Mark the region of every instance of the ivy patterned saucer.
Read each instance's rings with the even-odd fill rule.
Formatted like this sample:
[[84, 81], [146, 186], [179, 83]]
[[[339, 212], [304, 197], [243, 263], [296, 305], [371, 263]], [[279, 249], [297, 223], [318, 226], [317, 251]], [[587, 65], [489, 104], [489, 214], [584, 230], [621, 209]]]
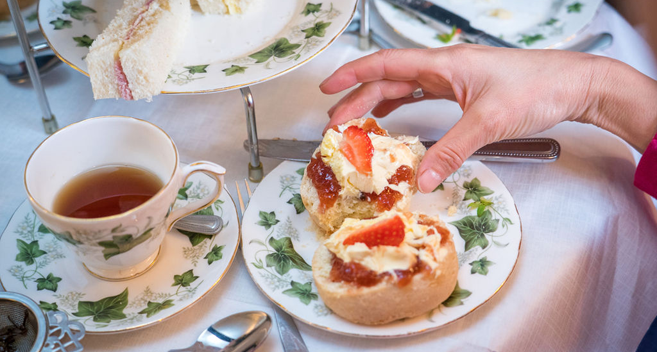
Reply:
[[[23, 18], [27, 34], [32, 33], [38, 31], [37, 10], [37, 5], [35, 2], [34, 4], [22, 9], [21, 12]], [[11, 19], [8, 17], [6, 18], [0, 19], [0, 39], [12, 37], [16, 36], [15, 28]]]
[[[27, 201], [22, 204], [14, 214], [0, 239], [0, 283], [5, 290], [24, 294], [37, 302], [44, 311], [57, 310], [65, 312], [70, 320], [78, 321], [84, 325], [88, 333], [116, 333], [149, 326], [172, 316], [190, 306], [212, 289], [223, 277], [231, 265], [237, 251], [239, 240], [239, 228], [236, 209], [230, 196], [225, 189], [216, 203], [198, 213], [220, 215], [224, 221], [224, 227], [218, 234], [213, 236], [173, 230], [165, 236], [156, 264], [143, 275], [127, 281], [109, 282], [97, 278], [87, 271], [71, 252], [42, 225]], [[212, 178], [198, 172], [190, 177], [184, 188], [180, 189], [174, 207], [182, 206], [189, 201], [201, 198], [213, 188]]]
[[[472, 26], [503, 39], [522, 48], [540, 49], [545, 48], [557, 48], [577, 35], [590, 23], [604, 0], [536, 0], [532, 1], [514, 0], [429, 0], [469, 20]], [[458, 34], [456, 30], [435, 22], [427, 17], [406, 11], [383, 0], [373, 0], [377, 10], [386, 23], [404, 38], [420, 46], [429, 47], [437, 47], [466, 42]]]
[[242, 222], [243, 254], [249, 273], [256, 284], [267, 297], [297, 319], [315, 327], [341, 334], [371, 337], [402, 337], [433, 330], [463, 317], [489, 300], [504, 284], [516, 265], [521, 243], [521, 223], [512, 197], [497, 176], [480, 162], [468, 162], [452, 175], [431, 194], [417, 194], [413, 197], [411, 209], [433, 215], [438, 214], [446, 222], [454, 237], [460, 267], [457, 285], [450, 296], [441, 306], [420, 316], [379, 326], [358, 325], [342, 319], [325, 306], [318, 294], [313, 280], [310, 262], [321, 241], [298, 193], [305, 163], [284, 162], [271, 172], [260, 184], [250, 201]]
[[[348, 25], [356, 9], [357, 0], [319, 0], [312, 2], [297, 0], [258, 0], [245, 14], [228, 16], [218, 15], [205, 15], [194, 7], [189, 33], [164, 86], [163, 93], [178, 94], [204, 93], [235, 89], [265, 81], [286, 73], [307, 62], [329, 46]], [[88, 48], [111, 20], [121, 6], [122, 1], [88, 0], [77, 1], [39, 0], [39, 26], [54, 52], [64, 61], [79, 71], [86, 74], [87, 68], [84, 58], [88, 52]]]

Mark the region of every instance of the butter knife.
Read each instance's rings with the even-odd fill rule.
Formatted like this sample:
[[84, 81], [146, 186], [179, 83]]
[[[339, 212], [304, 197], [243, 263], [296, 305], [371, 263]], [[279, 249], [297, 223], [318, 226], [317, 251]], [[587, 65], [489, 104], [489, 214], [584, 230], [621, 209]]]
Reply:
[[390, 3], [411, 11], [419, 13], [449, 26], [454, 26], [461, 30], [462, 35], [474, 43], [479, 44], [498, 47], [518, 48], [516, 46], [471, 26], [469, 21], [462, 17], [454, 13], [427, 0], [386, 0]]
[[[558, 159], [560, 152], [560, 145], [556, 140], [549, 138], [523, 138], [504, 140], [487, 145], [475, 152], [468, 160], [507, 162], [528, 162], [532, 163], [541, 162], [552, 162]], [[308, 162], [316, 148], [320, 145], [321, 141], [309, 141], [278, 139], [259, 139], [259, 150], [260, 156], [286, 160]], [[430, 148], [437, 141], [423, 141], [421, 142], [426, 148]], [[248, 141], [244, 140], [244, 149], [248, 151]]]

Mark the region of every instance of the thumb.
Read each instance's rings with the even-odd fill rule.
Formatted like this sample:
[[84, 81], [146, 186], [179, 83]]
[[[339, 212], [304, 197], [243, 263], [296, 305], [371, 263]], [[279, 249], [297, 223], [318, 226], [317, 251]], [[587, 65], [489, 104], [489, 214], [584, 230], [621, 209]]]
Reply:
[[466, 113], [447, 133], [428, 150], [422, 160], [418, 169], [418, 179], [417, 177], [418, 189], [423, 193], [429, 193], [436, 189], [446, 178], [457, 170], [467, 158], [480, 148], [493, 140], [491, 140], [492, 131], [485, 127], [487, 123], [479, 123], [482, 119], [472, 116], [467, 115], [474, 115]]

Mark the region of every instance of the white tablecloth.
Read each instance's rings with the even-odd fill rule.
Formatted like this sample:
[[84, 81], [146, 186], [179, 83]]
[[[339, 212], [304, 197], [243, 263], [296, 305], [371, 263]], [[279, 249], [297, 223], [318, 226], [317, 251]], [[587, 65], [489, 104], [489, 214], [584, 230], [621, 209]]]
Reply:
[[[635, 165], [632, 151], [618, 138], [595, 127], [568, 123], [558, 126], [542, 134], [559, 140], [563, 148], [562, 159], [552, 164], [487, 164], [505, 183], [516, 201], [523, 225], [523, 239], [519, 263], [509, 281], [493, 299], [470, 315], [443, 329], [415, 337], [391, 340], [377, 340], [339, 336], [297, 322], [310, 351], [436, 351], [440, 350], [467, 351], [489, 350], [510, 351], [575, 351], [634, 350], [657, 314], [655, 271], [657, 264], [657, 215], [649, 197], [631, 186]], [[234, 181], [245, 178], [248, 155], [241, 147], [246, 131], [240, 93], [236, 91], [219, 94], [190, 96], [158, 96], [153, 102], [93, 101], [89, 79], [70, 68], [61, 67], [44, 78], [53, 111], [62, 126], [90, 117], [112, 114], [134, 116], [154, 122], [168, 132], [177, 143], [184, 161], [207, 159], [224, 165], [229, 171], [227, 178], [232, 193]], [[259, 137], [318, 139], [327, 118], [326, 111], [339, 97], [321, 95], [317, 85], [340, 65], [364, 54], [355, 48], [356, 38], [345, 36], [307, 65], [289, 74], [252, 88], [256, 101]], [[160, 351], [188, 346], [204, 328], [225, 315], [239, 311], [258, 309], [271, 313], [268, 302], [252, 282], [239, 254], [225, 279], [201, 301], [176, 317], [149, 328], [119, 335], [85, 337], [83, 343], [88, 351]], [[0, 78], [0, 228], [4, 228], [14, 211], [25, 198], [22, 180], [23, 167], [32, 150], [45, 138], [35, 97], [29, 86], [14, 86]], [[609, 31], [615, 36], [614, 45], [604, 53], [626, 62], [652, 77], [657, 77], [657, 69], [643, 40], [613, 9], [605, 4], [587, 32]], [[452, 102], [422, 102], [402, 109], [383, 121], [384, 126], [394, 131], [437, 138], [461, 116], [460, 108]], [[0, 46], [1, 61], [18, 60], [19, 54], [4, 41]], [[262, 351], [282, 351], [277, 332], [274, 328]], [[265, 170], [272, 170], [279, 162], [263, 158]]]

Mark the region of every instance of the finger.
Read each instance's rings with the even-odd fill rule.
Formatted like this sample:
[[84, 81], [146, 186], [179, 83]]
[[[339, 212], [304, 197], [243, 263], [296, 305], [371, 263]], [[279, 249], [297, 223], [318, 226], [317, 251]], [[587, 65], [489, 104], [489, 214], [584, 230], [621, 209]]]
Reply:
[[418, 189], [423, 193], [427, 193], [431, 192], [462, 165], [465, 160], [480, 148], [487, 144], [497, 140], [497, 132], [494, 124], [487, 122], [491, 119], [483, 119], [483, 114], [479, 114], [475, 112], [467, 113], [435, 144], [427, 151], [418, 168], [418, 179], [417, 177]]
[[330, 76], [320, 84], [321, 91], [326, 94], [334, 94], [360, 83], [382, 80], [409, 81], [417, 80], [420, 76], [429, 74], [431, 72], [449, 72], [448, 68], [453, 65], [449, 59], [449, 55], [436, 55], [435, 52], [443, 49], [428, 50], [424, 49], [390, 49], [380, 51], [348, 63], [339, 68]]
[[372, 116], [379, 118], [384, 117], [401, 106], [430, 99], [446, 99], [455, 100], [454, 95], [436, 95], [428, 93], [424, 93], [424, 96], [420, 98], [413, 98], [412, 96], [404, 97], [399, 99], [387, 100], [381, 101], [377, 106], [372, 109]]
[[399, 82], [382, 80], [382, 81], [371, 82], [362, 84], [360, 86], [349, 93], [337, 104], [329, 110], [331, 119], [325, 130], [325, 131], [335, 125], [341, 124], [350, 120], [361, 117], [375, 107], [379, 102], [389, 99], [397, 99], [409, 95], [419, 86], [417, 82]]

